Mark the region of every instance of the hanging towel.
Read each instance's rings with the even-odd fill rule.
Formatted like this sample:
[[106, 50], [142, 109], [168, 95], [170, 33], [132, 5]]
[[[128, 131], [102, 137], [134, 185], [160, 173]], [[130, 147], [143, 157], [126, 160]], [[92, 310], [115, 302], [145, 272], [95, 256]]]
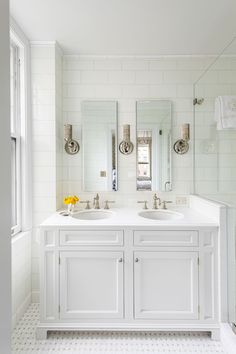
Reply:
[[215, 101], [215, 120], [217, 123], [217, 130], [234, 129], [236, 129], [236, 96], [218, 96]]

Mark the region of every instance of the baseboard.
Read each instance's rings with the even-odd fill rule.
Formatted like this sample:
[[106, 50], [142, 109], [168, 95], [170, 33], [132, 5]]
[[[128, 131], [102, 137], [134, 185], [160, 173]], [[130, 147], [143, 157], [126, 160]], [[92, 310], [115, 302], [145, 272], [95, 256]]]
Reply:
[[231, 327], [234, 333], [236, 334], [236, 324], [234, 323], [232, 323]]
[[14, 329], [28, 308], [31, 303], [31, 291], [22, 303], [15, 312], [15, 313], [12, 314], [12, 329]]
[[34, 303], [39, 303], [40, 301], [40, 295], [39, 291], [32, 291], [31, 296], [31, 302]]

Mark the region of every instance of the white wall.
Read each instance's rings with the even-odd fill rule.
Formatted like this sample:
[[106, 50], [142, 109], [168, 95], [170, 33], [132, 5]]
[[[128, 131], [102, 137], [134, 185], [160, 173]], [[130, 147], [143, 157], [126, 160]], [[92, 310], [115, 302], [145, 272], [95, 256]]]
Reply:
[[63, 153], [63, 141], [64, 135], [62, 109], [62, 52], [59, 46], [56, 44], [55, 51], [55, 72], [56, 76], [55, 81], [56, 79], [55, 86], [55, 95], [56, 109], [55, 113], [56, 115], [55, 119], [56, 125], [56, 198], [57, 196], [56, 205], [57, 209], [61, 207], [63, 194], [62, 192], [63, 166], [63, 159], [62, 161]]
[[16, 328], [15, 327], [28, 307], [31, 302], [31, 246], [32, 230], [26, 232], [22, 232], [15, 236], [12, 240], [12, 277], [11, 275], [12, 283], [12, 328]]
[[32, 302], [39, 301], [39, 276], [38, 247], [38, 226], [47, 216], [56, 211], [61, 198], [61, 186], [62, 170], [61, 166], [62, 160], [62, 151], [61, 146], [62, 142], [61, 101], [61, 50], [55, 42], [46, 43], [32, 43], [31, 50], [32, 98], [32, 114], [33, 166], [33, 228], [32, 251]]
[[0, 41], [1, 45], [0, 66], [0, 115], [1, 119], [0, 142], [0, 162], [1, 166], [0, 181], [0, 193], [1, 197], [0, 202], [0, 223], [1, 227], [0, 232], [0, 282], [1, 286], [0, 303], [0, 344], [1, 352], [5, 354], [10, 354], [11, 352], [11, 296], [11, 219], [11, 213], [10, 196], [11, 192], [10, 177], [10, 107], [10, 70], [9, 66], [10, 62], [9, 55], [9, 4], [7, 0], [2, 0], [0, 3]]

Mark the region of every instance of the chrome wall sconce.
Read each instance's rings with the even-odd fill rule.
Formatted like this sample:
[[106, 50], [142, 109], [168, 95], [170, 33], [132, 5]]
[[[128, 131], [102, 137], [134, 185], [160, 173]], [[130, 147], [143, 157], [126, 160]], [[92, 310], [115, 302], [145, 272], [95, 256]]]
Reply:
[[194, 98], [193, 101], [193, 105], [200, 105], [204, 102], [204, 98]]
[[187, 153], [189, 149], [190, 131], [190, 124], [185, 123], [187, 124], [181, 124], [181, 139], [177, 140], [174, 145], [174, 151], [178, 154], [182, 154], [180, 155]]
[[70, 124], [65, 124], [64, 127], [64, 140], [66, 141], [65, 146], [65, 150], [68, 154], [73, 155], [78, 153], [80, 149], [80, 146], [78, 142], [72, 139], [72, 125]]
[[119, 150], [122, 154], [127, 155], [132, 153], [134, 146], [132, 142], [130, 140], [130, 124], [129, 126], [128, 124], [123, 126], [123, 140], [119, 145]]

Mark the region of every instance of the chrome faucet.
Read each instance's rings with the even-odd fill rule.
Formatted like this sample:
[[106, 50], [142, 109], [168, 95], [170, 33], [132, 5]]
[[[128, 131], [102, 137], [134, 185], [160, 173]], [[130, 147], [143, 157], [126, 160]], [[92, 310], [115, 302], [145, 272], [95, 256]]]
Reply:
[[170, 203], [172, 203], [172, 201], [168, 201], [164, 200], [162, 202], [162, 209], [166, 210], [167, 209], [167, 205], [165, 204]]
[[110, 209], [109, 204], [110, 203], [115, 203], [115, 201], [113, 201], [105, 200], [104, 202], [105, 204], [104, 209], [106, 209], [106, 210]]
[[90, 201], [88, 200], [84, 201], [80, 201], [80, 203], [86, 203], [86, 205], [85, 209], [88, 209], [86, 210], [90, 209]]
[[[157, 196], [156, 192], [153, 197], [153, 209], [158, 209], [160, 207], [161, 203], [161, 199], [158, 197]], [[158, 200], [158, 205], [157, 203]]]
[[144, 205], [143, 209], [147, 210], [148, 208], [147, 203], [149, 202], [146, 200], [142, 200], [144, 201], [137, 201], [137, 203], [144, 203]]
[[99, 201], [99, 197], [98, 192], [94, 198], [94, 202], [93, 203], [94, 209], [100, 209]]

